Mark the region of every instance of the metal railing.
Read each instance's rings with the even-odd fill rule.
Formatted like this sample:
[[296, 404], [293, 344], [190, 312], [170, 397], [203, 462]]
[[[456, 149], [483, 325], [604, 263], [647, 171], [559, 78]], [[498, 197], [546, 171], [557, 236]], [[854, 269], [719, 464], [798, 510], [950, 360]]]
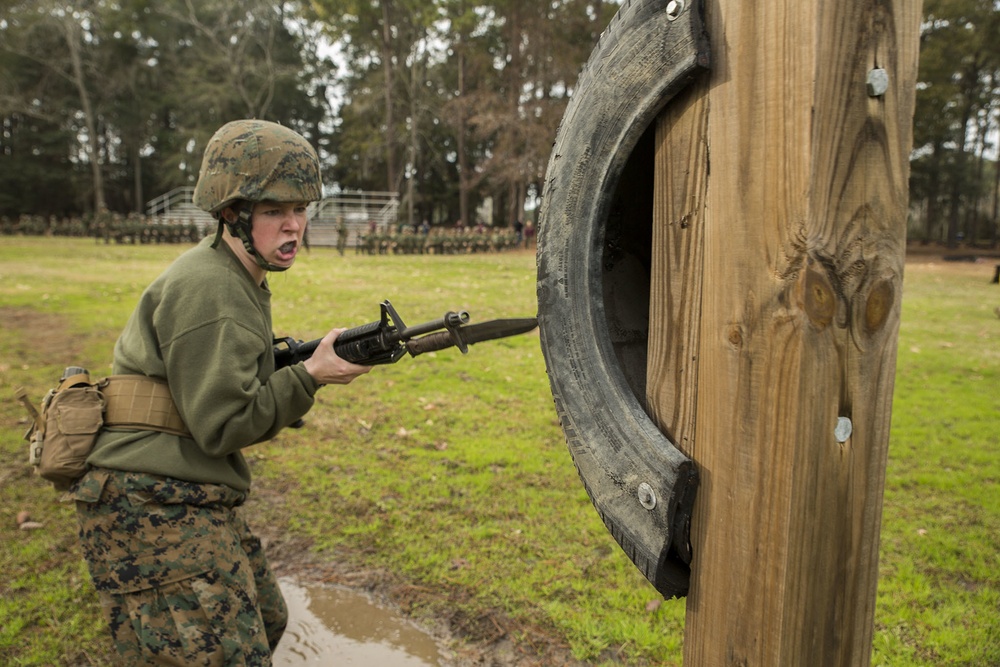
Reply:
[[[388, 231], [396, 225], [398, 219], [399, 203], [398, 193], [373, 191], [341, 191], [309, 205], [309, 244], [317, 246], [336, 246], [338, 239], [337, 228], [338, 220], [342, 217], [348, 230], [347, 246], [354, 247], [360, 238], [373, 227], [381, 231]], [[164, 223], [197, 224], [203, 229], [214, 227], [215, 221], [211, 215], [192, 204], [194, 186], [182, 186], [149, 201], [146, 208], [147, 215], [160, 218]]]
[[146, 209], [148, 216], [159, 218], [161, 223], [196, 224], [203, 232], [214, 227], [215, 221], [211, 215], [195, 206], [192, 202], [194, 190], [194, 186], [181, 186], [148, 202]]
[[393, 192], [358, 191], [354, 192], [339, 192], [311, 205], [309, 213], [309, 244], [317, 246], [336, 246], [338, 239], [337, 228], [339, 219], [343, 218], [348, 234], [346, 241], [347, 247], [355, 247], [359, 242], [360, 238], [372, 228], [382, 231], [388, 231], [397, 224], [399, 205], [398, 194]]

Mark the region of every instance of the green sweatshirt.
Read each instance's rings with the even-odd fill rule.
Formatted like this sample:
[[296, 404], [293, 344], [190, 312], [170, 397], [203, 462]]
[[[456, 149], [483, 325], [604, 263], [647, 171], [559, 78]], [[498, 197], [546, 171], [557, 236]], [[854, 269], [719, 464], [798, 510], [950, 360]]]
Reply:
[[274, 371], [270, 295], [267, 285], [258, 286], [226, 244], [213, 249], [208, 238], [180, 257], [146, 289], [115, 347], [113, 373], [149, 376], [166, 380], [177, 408], [194, 439], [151, 431], [104, 430], [87, 462], [93, 466], [166, 476], [193, 482], [224, 484], [242, 492], [249, 489], [251, 474], [241, 449], [269, 439], [310, 410], [319, 386], [301, 364]]

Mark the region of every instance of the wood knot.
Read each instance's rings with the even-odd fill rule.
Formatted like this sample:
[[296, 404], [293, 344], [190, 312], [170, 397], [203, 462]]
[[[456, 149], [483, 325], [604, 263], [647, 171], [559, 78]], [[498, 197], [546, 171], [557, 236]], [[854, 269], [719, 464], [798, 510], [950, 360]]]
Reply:
[[803, 306], [806, 313], [813, 325], [822, 330], [829, 326], [835, 317], [837, 301], [836, 294], [829, 280], [825, 274], [811, 268], [806, 271], [803, 301]]
[[881, 330], [887, 321], [894, 304], [895, 290], [893, 283], [887, 280], [880, 280], [869, 293], [865, 307], [864, 318], [865, 329], [867, 333], [872, 334]]
[[741, 347], [743, 343], [743, 332], [740, 325], [736, 324], [731, 327], [729, 331], [728, 338], [729, 343], [734, 347], [737, 348]]

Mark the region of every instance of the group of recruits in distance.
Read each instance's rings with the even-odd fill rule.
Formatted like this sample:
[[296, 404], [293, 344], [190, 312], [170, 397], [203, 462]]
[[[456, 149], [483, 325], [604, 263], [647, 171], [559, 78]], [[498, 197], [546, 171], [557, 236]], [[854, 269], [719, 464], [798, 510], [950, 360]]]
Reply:
[[290, 269], [303, 246], [307, 204], [323, 196], [317, 151], [302, 136], [288, 128], [261, 120], [238, 120], [222, 126], [207, 144], [193, 201], [218, 219], [217, 232], [183, 254], [147, 287], [114, 347], [113, 374], [158, 378], [168, 383], [170, 395], [187, 431], [183, 436], [148, 425], [142, 429], [107, 427], [100, 432], [85, 475], [70, 488], [69, 498], [75, 501], [83, 552], [116, 648], [125, 665], [267, 665], [287, 625], [288, 609], [260, 544], [238, 510], [250, 488], [251, 474], [242, 449], [269, 439], [309, 411], [321, 386], [348, 384], [371, 369], [345, 361], [334, 353], [333, 342], [344, 329], [333, 328], [306, 362], [274, 370], [269, 273]]

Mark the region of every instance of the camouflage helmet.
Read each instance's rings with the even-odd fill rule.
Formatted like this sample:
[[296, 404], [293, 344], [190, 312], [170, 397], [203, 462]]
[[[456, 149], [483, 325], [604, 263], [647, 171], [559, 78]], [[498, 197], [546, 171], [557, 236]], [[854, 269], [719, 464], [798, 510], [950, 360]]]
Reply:
[[[194, 205], [217, 216], [219, 224], [213, 247], [219, 245], [224, 225], [240, 241], [259, 266], [268, 271], [282, 271], [288, 268], [268, 263], [253, 245], [251, 215], [254, 203], [264, 201], [284, 203], [317, 201], [322, 198], [322, 184], [317, 153], [304, 137], [290, 129], [271, 122], [258, 120], [238, 120], [226, 124], [215, 133], [207, 145], [193, 199]], [[236, 220], [228, 220], [220, 213], [230, 205], [235, 209]]]
[[215, 214], [238, 200], [256, 202], [268, 200], [278, 202], [310, 202], [322, 199], [322, 186], [318, 157], [314, 148], [297, 132], [272, 122], [257, 120], [238, 120], [226, 124], [215, 133], [207, 145], [193, 199], [193, 204], [206, 211]]

